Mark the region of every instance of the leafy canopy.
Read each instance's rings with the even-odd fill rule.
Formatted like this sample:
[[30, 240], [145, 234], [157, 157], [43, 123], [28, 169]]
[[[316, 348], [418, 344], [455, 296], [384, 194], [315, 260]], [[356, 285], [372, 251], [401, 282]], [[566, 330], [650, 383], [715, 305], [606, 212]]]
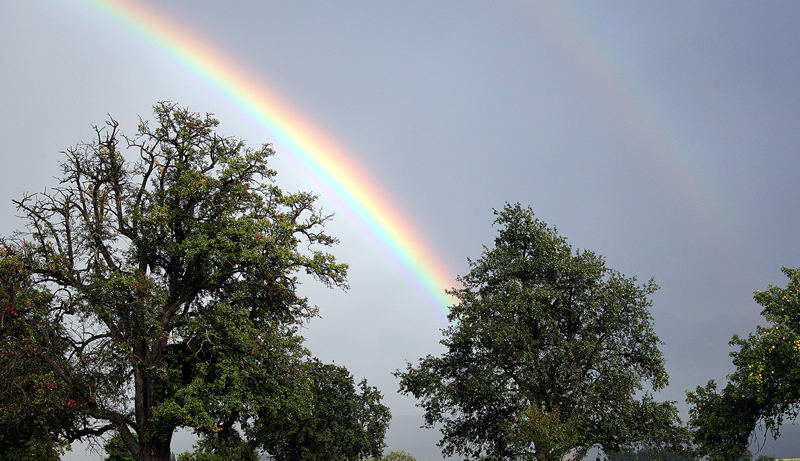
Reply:
[[30, 333], [37, 330], [47, 311], [41, 308], [41, 304], [50, 296], [46, 293], [32, 288], [31, 273], [25, 268], [22, 260], [12, 251], [0, 247], [0, 362], [0, 437], [0, 461], [13, 460], [57, 460], [65, 447], [64, 440], [78, 431], [80, 423], [78, 416], [70, 404], [69, 395], [47, 362], [35, 352], [35, 346], [29, 339]]
[[[374, 459], [374, 461], [416, 461], [415, 457], [405, 451], [392, 451], [379, 458]], [[373, 459], [365, 459], [364, 461], [373, 461]]]
[[657, 403], [645, 389], [645, 382], [660, 390], [668, 381], [649, 309], [651, 295], [658, 287], [651, 281], [642, 284], [607, 267], [602, 257], [591, 251], [576, 251], [553, 229], [534, 217], [532, 210], [515, 203], [495, 212], [498, 231], [493, 248], [485, 248], [479, 260], [469, 260], [470, 271], [458, 279], [463, 287], [450, 291], [458, 299], [448, 315], [452, 325], [443, 331], [446, 351], [442, 356], [428, 356], [399, 373], [401, 391], [419, 398], [428, 426], [441, 425], [443, 453], [497, 459], [560, 460], [565, 453], [574, 452], [579, 460], [590, 447], [599, 445], [606, 453], [637, 445], [681, 444], [681, 432], [674, 403]]
[[754, 292], [754, 300], [764, 308], [761, 313], [769, 323], [765, 326], [759, 326], [744, 339], [735, 334], [730, 343], [739, 349], [731, 353], [736, 370], [728, 377], [728, 384], [719, 392], [713, 379], [707, 385], [687, 393], [687, 402], [691, 405], [689, 422], [699, 454], [714, 459], [730, 459], [744, 451], [757, 424], [763, 423], [775, 439], [779, 436], [781, 426], [785, 420], [792, 420], [796, 418], [800, 409], [800, 268], [784, 268], [783, 272], [790, 279], [785, 287], [769, 286], [767, 290]]
[[32, 408], [46, 437], [69, 441], [116, 431], [135, 460], [167, 460], [172, 432], [179, 427], [190, 427], [203, 435], [253, 426], [261, 415], [274, 415], [301, 407], [306, 395], [301, 372], [306, 353], [296, 327], [316, 312], [298, 290], [298, 275], [308, 275], [330, 286], [345, 287], [346, 267], [321, 249], [337, 242], [321, 230], [328, 217], [315, 210], [315, 197], [307, 193], [286, 193], [273, 183], [275, 173], [267, 163], [274, 152], [268, 145], [252, 150], [241, 141], [216, 134], [217, 120], [163, 102], [155, 107], [155, 123], [142, 121], [133, 137], [123, 136], [115, 119], [95, 129], [95, 139], [67, 150], [59, 185], [42, 193], [27, 195], [15, 202], [28, 227], [25, 231], [0, 241], [0, 299], [4, 382], [14, 382], [16, 387], [3, 390], [0, 425], [22, 424], [20, 433], [9, 433], [16, 439], [30, 433], [24, 408]]
[[377, 388], [369, 386], [365, 379], [360, 382], [357, 389], [352, 376], [346, 368], [332, 364], [324, 364], [315, 359], [307, 362], [304, 369], [311, 382], [311, 391], [309, 395], [311, 407], [309, 412], [302, 414], [289, 413], [261, 419], [253, 436], [276, 461], [357, 461], [366, 456], [381, 458], [385, 445], [384, 438], [391, 416], [389, 409], [381, 403], [381, 394]]

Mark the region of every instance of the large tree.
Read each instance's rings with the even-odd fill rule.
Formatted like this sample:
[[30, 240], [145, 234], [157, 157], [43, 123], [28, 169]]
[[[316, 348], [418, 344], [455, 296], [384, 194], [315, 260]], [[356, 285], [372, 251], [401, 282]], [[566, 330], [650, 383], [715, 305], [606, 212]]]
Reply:
[[676, 408], [672, 402], [657, 403], [645, 389], [646, 381], [656, 390], [668, 383], [657, 336], [653, 329], [649, 297], [658, 287], [651, 281], [642, 284], [607, 267], [603, 258], [591, 251], [575, 251], [555, 230], [534, 217], [532, 210], [516, 204], [495, 212], [499, 232], [492, 248], [485, 248], [480, 259], [469, 261], [471, 271], [458, 279], [463, 287], [450, 291], [457, 301], [448, 314], [452, 325], [444, 330], [444, 355], [426, 357], [398, 374], [401, 391], [420, 399], [428, 426], [441, 425], [443, 436], [439, 444], [446, 455], [455, 453], [498, 460], [509, 459], [559, 460], [571, 451], [580, 459], [590, 447], [599, 446], [606, 452], [617, 452], [633, 446], [654, 446], [682, 442]]
[[[308, 394], [301, 377], [306, 354], [295, 329], [316, 311], [298, 291], [298, 275], [307, 275], [331, 286], [344, 286], [346, 267], [321, 249], [336, 242], [321, 229], [327, 218], [315, 208], [315, 197], [306, 193], [285, 193], [273, 183], [275, 173], [266, 163], [273, 152], [269, 145], [253, 150], [238, 140], [216, 134], [217, 120], [164, 103], [155, 106], [155, 123], [141, 122], [135, 135], [124, 137], [113, 119], [95, 130], [95, 139], [67, 150], [59, 186], [15, 201], [27, 224], [26, 231], [0, 241], [2, 264], [19, 277], [1, 287], [4, 343], [13, 359], [32, 357], [31, 377], [20, 367], [15, 377], [4, 376], [3, 388], [12, 381], [44, 393], [36, 402], [56, 399], [43, 413], [55, 428], [48, 432], [70, 440], [115, 431], [136, 460], [168, 460], [173, 430], [186, 426], [206, 435], [252, 425], [258, 418], [292, 410]], [[26, 416], [6, 409], [18, 409], [26, 396], [2, 393], [2, 423]]]
[[770, 324], [759, 327], [745, 339], [735, 335], [729, 343], [739, 349], [731, 353], [735, 370], [728, 378], [727, 384], [719, 392], [713, 380], [691, 392], [687, 393], [687, 402], [691, 405], [689, 422], [699, 454], [714, 460], [730, 459], [745, 450], [756, 427], [761, 422], [775, 439], [780, 435], [780, 429], [784, 421], [795, 419], [800, 411], [800, 268], [784, 268], [783, 272], [789, 279], [787, 287], [769, 286], [767, 290], [754, 292], [754, 300], [764, 308], [761, 313]]
[[287, 413], [261, 419], [252, 436], [276, 461], [357, 461], [366, 456], [381, 458], [385, 445], [384, 439], [391, 417], [389, 409], [381, 403], [381, 394], [377, 388], [368, 385], [366, 380], [362, 380], [357, 387], [350, 372], [344, 367], [333, 364], [325, 364], [315, 359], [307, 362], [304, 369], [311, 382], [310, 411], [299, 414]]

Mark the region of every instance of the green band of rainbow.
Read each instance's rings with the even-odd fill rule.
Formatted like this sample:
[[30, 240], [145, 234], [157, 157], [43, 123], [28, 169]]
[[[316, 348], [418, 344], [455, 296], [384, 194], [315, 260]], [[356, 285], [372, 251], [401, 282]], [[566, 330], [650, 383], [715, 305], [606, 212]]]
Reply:
[[323, 183], [333, 191], [402, 264], [429, 295], [440, 313], [445, 314], [452, 300], [444, 290], [453, 285], [453, 277], [427, 246], [412, 225], [385, 197], [364, 172], [347, 157], [344, 152], [300, 117], [261, 81], [243, 71], [237, 64], [212, 51], [211, 47], [176, 24], [133, 2], [117, 0], [86, 0], [91, 4], [115, 20], [151, 42], [160, 50], [178, 60], [192, 72], [200, 76], [226, 98], [242, 109], [272, 135], [278, 143], [287, 148]]

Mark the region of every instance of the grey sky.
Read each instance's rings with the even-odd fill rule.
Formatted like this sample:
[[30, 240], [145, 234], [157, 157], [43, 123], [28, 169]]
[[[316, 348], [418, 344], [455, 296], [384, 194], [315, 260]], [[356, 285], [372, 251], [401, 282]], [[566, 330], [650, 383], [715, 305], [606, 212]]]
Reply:
[[[467, 260], [492, 241], [491, 209], [511, 200], [531, 205], [539, 217], [557, 227], [575, 247], [594, 249], [621, 273], [655, 279], [663, 288], [655, 295], [653, 313], [672, 381], [660, 398], [678, 401], [685, 419], [684, 392], [713, 378], [720, 382], [731, 369], [727, 342], [734, 333], [746, 334], [761, 320], [751, 292], [785, 281], [779, 267], [799, 265], [800, 146], [800, 2], [557, 2], [553, 1], [487, 2], [219, 2], [215, 1], [143, 2], [230, 57], [347, 151], [413, 224], [453, 273], [465, 273]], [[169, 99], [196, 111], [216, 113], [223, 132], [257, 145], [275, 140], [220, 92], [153, 42], [84, 1], [0, 0], [0, 135], [3, 139], [0, 234], [19, 228], [10, 199], [54, 184], [60, 150], [91, 136], [90, 128], [110, 113], [131, 133], [138, 115], [149, 119], [154, 102]], [[396, 417], [389, 448], [405, 449], [426, 460], [435, 456], [434, 433], [413, 430], [414, 400], [399, 396], [392, 371], [428, 353], [439, 353], [441, 315], [411, 277], [315, 179], [303, 175], [292, 160], [292, 152], [277, 145], [278, 184], [288, 189], [310, 189], [320, 194], [324, 209], [338, 214], [328, 230], [342, 240], [334, 252], [351, 267], [349, 292], [329, 291], [310, 283], [303, 288], [323, 314], [305, 332], [312, 352], [325, 361], [334, 360], [382, 389]], [[800, 454], [799, 432], [788, 430], [783, 441], [764, 452], [786, 457]]]

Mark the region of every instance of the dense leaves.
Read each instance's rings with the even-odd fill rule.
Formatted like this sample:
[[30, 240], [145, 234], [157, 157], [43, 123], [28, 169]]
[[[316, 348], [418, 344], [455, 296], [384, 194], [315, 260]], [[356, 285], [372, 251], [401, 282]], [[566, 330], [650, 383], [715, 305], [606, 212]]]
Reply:
[[401, 391], [420, 399], [428, 425], [441, 425], [443, 437], [439, 443], [444, 453], [498, 459], [560, 460], [565, 453], [574, 452], [578, 460], [592, 446], [601, 446], [605, 452], [619, 451], [634, 444], [645, 445], [681, 444], [682, 433], [674, 404], [655, 402], [645, 390], [645, 381], [658, 390], [668, 383], [657, 336], [653, 331], [649, 296], [658, 288], [652, 281], [642, 284], [606, 267], [603, 258], [590, 251], [574, 251], [556, 231], [534, 217], [532, 210], [509, 204], [495, 215], [499, 232], [492, 248], [486, 248], [478, 260], [470, 262], [470, 273], [459, 278], [463, 288], [451, 290], [457, 301], [449, 315], [452, 325], [444, 331], [443, 345], [448, 349], [442, 356], [428, 356], [399, 373]]
[[103, 447], [106, 454], [104, 461], [135, 461], [127, 447], [118, 433], [114, 433], [112, 437], [107, 440]]
[[27, 230], [0, 242], [3, 353], [3, 385], [1, 424], [19, 427], [19, 433], [7, 432], [4, 440], [16, 440], [42, 430], [41, 439], [70, 440], [115, 430], [136, 460], [167, 460], [172, 432], [179, 427], [190, 427], [205, 435], [247, 426], [257, 415], [293, 411], [306, 396], [300, 378], [306, 353], [296, 332], [297, 326], [316, 312], [298, 292], [298, 275], [306, 274], [330, 286], [344, 286], [346, 267], [318, 248], [336, 243], [320, 229], [327, 218], [314, 209], [314, 197], [306, 193], [286, 194], [272, 182], [275, 173], [267, 164], [272, 148], [249, 149], [240, 141], [215, 134], [218, 121], [163, 103], [155, 107], [155, 123], [141, 122], [134, 137], [122, 136], [114, 119], [96, 129], [96, 139], [67, 150], [60, 185], [41, 194], [27, 195], [15, 203], [28, 224]]
[[[374, 460], [377, 461], [416, 461], [416, 458], [404, 451], [391, 451], [382, 457]], [[370, 461], [368, 460], [362, 460], [365, 461]]]
[[242, 439], [238, 433], [234, 431], [225, 431], [208, 435], [201, 439], [196, 446], [196, 451], [182, 453], [178, 456], [177, 461], [227, 461], [231, 460], [242, 461], [257, 461], [261, 458], [258, 454], [252, 443]]
[[789, 280], [786, 287], [769, 286], [768, 290], [755, 292], [754, 299], [763, 307], [762, 314], [769, 322], [769, 326], [759, 326], [746, 338], [734, 336], [730, 343], [739, 349], [731, 354], [736, 369], [728, 378], [728, 384], [719, 392], [714, 381], [687, 394], [687, 400], [691, 407], [689, 421], [699, 454], [706, 455], [715, 460], [730, 459], [745, 450], [756, 425], [762, 423], [777, 438], [784, 420], [794, 420], [800, 408], [800, 268], [782, 268]]
[[14, 251], [7, 248], [0, 248], [0, 341], [0, 424], [0, 460], [58, 460], [64, 438], [81, 433], [81, 420], [74, 408], [74, 401], [68, 389], [63, 386], [48, 362], [36, 352], [37, 343], [48, 342], [56, 349], [64, 351], [66, 346], [48, 335], [41, 327], [47, 316], [46, 305], [50, 297], [48, 292], [34, 289], [31, 280], [31, 274], [24, 266], [23, 261]]
[[311, 382], [310, 411], [302, 414], [285, 414], [262, 418], [256, 426], [255, 439], [278, 461], [356, 461], [367, 456], [380, 458], [385, 447], [384, 438], [391, 416], [388, 408], [381, 403], [381, 394], [376, 388], [368, 386], [366, 379], [360, 382], [357, 389], [352, 377], [346, 368], [313, 360], [306, 363], [304, 369]]
[[[641, 450], [619, 453], [609, 453], [608, 455], [609, 461], [693, 461], [695, 458], [684, 452], [677, 452], [661, 449], [650, 448]], [[749, 461], [752, 457], [742, 461]], [[741, 461], [737, 459], [736, 461]]]

